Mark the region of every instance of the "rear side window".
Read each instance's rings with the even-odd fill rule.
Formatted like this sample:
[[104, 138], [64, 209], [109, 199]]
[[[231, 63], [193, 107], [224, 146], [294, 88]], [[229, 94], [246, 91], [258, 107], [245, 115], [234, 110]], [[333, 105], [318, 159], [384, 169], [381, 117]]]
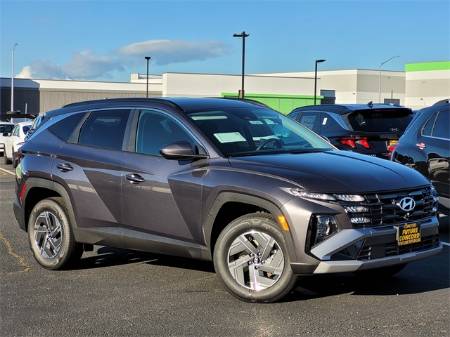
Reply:
[[439, 112], [433, 129], [432, 136], [435, 137], [450, 139], [450, 133], [449, 129], [450, 127], [449, 114], [449, 110], [445, 110]]
[[300, 123], [302, 124], [311, 130], [315, 131], [316, 128], [317, 130], [317, 120], [319, 116], [320, 115], [313, 112], [305, 112], [300, 119]]
[[78, 113], [69, 116], [49, 127], [49, 131], [55, 135], [62, 140], [68, 142], [74, 142], [77, 140], [73, 137], [74, 132], [77, 130], [79, 125], [82, 121], [86, 113]]
[[85, 123], [83, 125], [81, 129], [78, 141], [78, 144], [92, 146], [112, 150], [122, 150], [122, 146], [125, 130], [129, 116], [131, 110], [125, 109], [117, 109], [113, 110], [106, 110], [91, 112]]
[[412, 111], [409, 109], [371, 109], [367, 110], [355, 111], [349, 115], [349, 122], [355, 131], [378, 132], [396, 132], [403, 133], [412, 119]]
[[[322, 112], [320, 122], [321, 120], [321, 130], [325, 135], [334, 133], [342, 129], [332, 115], [329, 115], [325, 113], [323, 113]], [[340, 116], [336, 117], [340, 119]]]
[[434, 113], [427, 121], [422, 130], [422, 135], [427, 136], [431, 136], [434, 124], [436, 118], [436, 114]]
[[0, 124], [0, 135], [2, 135], [4, 133], [11, 133], [14, 127], [14, 125], [8, 124]]

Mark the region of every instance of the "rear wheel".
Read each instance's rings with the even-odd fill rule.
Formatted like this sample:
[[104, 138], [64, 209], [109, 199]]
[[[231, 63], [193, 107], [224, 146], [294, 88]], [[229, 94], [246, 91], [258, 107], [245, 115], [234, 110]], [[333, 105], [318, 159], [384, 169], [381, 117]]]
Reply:
[[243, 300], [253, 302], [274, 302], [285, 296], [295, 284], [296, 278], [291, 268], [284, 238], [278, 226], [271, 216], [263, 213], [253, 213], [239, 218], [231, 222], [220, 234], [214, 249], [214, 263], [216, 271], [228, 290], [235, 296]]
[[45, 268], [50, 269], [60, 269], [80, 259], [83, 252], [83, 246], [76, 242], [69, 222], [69, 218], [62, 198], [48, 198], [37, 203], [34, 207], [30, 215], [28, 223], [28, 232], [30, 247], [38, 263]]

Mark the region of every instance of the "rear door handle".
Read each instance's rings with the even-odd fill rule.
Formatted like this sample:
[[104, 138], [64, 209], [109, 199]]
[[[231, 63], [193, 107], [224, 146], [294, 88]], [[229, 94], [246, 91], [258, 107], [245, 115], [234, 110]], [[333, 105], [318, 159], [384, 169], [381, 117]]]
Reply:
[[127, 173], [126, 178], [130, 183], [135, 184], [140, 183], [145, 181], [145, 179], [141, 176], [139, 174], [133, 173], [132, 174], [128, 174]]
[[73, 168], [70, 164], [66, 163], [61, 163], [57, 165], [57, 167], [61, 172], [65, 172], [72, 171], [73, 169]]

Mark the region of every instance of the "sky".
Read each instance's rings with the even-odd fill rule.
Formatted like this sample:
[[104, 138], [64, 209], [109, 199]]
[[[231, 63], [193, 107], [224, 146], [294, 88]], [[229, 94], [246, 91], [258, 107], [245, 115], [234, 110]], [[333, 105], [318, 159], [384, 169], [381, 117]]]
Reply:
[[0, 0], [0, 76], [9, 77], [11, 73], [11, 49], [16, 42], [14, 73], [20, 77], [128, 81], [131, 72], [145, 72], [145, 56], [151, 56], [150, 73], [159, 74], [167, 72], [240, 73], [241, 51], [241, 40], [231, 35], [244, 30], [249, 33], [246, 48], [246, 73], [305, 71], [313, 70], [315, 59], [326, 59], [319, 69], [377, 69], [380, 63], [393, 56], [400, 56], [385, 65], [384, 69], [403, 70], [405, 63], [450, 60], [450, 0], [377, 0], [364, 0], [232, 1], [186, 1], [178, 0], [156, 1], [146, 0], [110, 1], [42, 1]]

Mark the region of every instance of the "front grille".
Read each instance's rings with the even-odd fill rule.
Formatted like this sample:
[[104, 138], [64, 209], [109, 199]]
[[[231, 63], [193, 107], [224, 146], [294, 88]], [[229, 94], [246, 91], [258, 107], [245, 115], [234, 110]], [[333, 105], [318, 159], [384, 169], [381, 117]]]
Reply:
[[[351, 210], [347, 212], [350, 219], [360, 219], [361, 223], [352, 223], [355, 228], [373, 227], [394, 225], [412, 221], [416, 222], [428, 219], [435, 215], [437, 210], [437, 199], [433, 194], [431, 187], [427, 187], [418, 189], [397, 191], [392, 192], [368, 194], [364, 195], [365, 201], [359, 202], [340, 202], [341, 205]], [[415, 203], [415, 208], [409, 212], [403, 211], [397, 204], [403, 197], [410, 197], [414, 199]], [[354, 209], [348, 208], [351, 206], [362, 206], [365, 210]]]
[[405, 246], [398, 246], [397, 241], [381, 244], [376, 244], [364, 243], [357, 257], [358, 260], [371, 260], [386, 257], [395, 256], [408, 253], [415, 252], [423, 251], [434, 248], [439, 246], [439, 235], [437, 234], [423, 238], [421, 242]]

